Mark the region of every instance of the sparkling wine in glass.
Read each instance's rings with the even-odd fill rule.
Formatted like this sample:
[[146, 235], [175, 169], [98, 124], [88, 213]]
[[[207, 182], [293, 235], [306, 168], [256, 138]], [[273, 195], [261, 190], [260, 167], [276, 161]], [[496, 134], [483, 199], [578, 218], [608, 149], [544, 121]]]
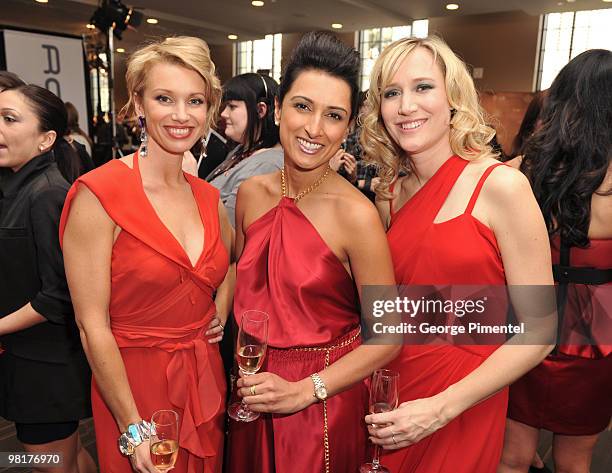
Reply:
[[[261, 368], [264, 358], [267, 346], [268, 334], [268, 324], [269, 318], [267, 314], [263, 312], [255, 310], [250, 310], [243, 313], [237, 340], [236, 351], [236, 360], [241, 373], [245, 376], [255, 374]], [[258, 418], [260, 414], [250, 410], [244, 400], [240, 403], [236, 402], [228, 408], [228, 413], [231, 418], [238, 421], [246, 422], [250, 422]]]
[[[370, 414], [388, 412], [396, 408], [398, 404], [398, 389], [399, 373], [385, 369], [378, 369], [373, 374], [370, 386], [369, 408]], [[380, 464], [380, 447], [375, 444], [373, 458], [371, 462], [362, 464], [359, 471], [361, 473], [391, 473], [388, 469]]]
[[172, 410], [159, 410], [154, 413], [151, 420], [150, 450], [152, 462], [159, 471], [164, 472], [173, 469], [178, 456], [179, 445], [178, 440], [178, 414]]

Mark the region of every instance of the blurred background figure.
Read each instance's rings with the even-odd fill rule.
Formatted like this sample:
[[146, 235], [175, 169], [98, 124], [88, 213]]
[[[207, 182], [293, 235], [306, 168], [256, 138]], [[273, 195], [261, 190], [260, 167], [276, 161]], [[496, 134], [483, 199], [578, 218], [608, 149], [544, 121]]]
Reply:
[[[4, 352], [0, 352], [0, 416], [15, 422], [17, 436], [27, 453], [57, 452], [63, 455], [62, 473], [94, 473], [96, 469], [92, 459], [82, 446], [77, 432], [79, 420], [91, 416], [89, 395], [91, 374], [81, 345], [66, 281], [58, 236], [60, 215], [69, 184], [58, 167], [69, 144], [63, 139], [67, 125], [67, 113], [62, 101], [46, 89], [33, 85], [26, 85], [15, 77], [0, 72], [0, 145], [0, 166], [4, 175], [0, 185], [0, 286], [2, 293], [0, 300], [0, 339]], [[36, 468], [36, 472], [46, 472], [46, 468]]]
[[550, 87], [534, 133], [518, 151], [522, 154], [512, 164], [519, 167], [528, 177], [543, 213], [551, 240], [555, 279], [559, 286], [558, 306], [560, 339], [556, 350], [539, 365], [511, 386], [504, 451], [499, 473], [525, 473], [535, 455], [540, 428], [553, 432], [553, 461], [557, 472], [588, 473], [597, 436], [608, 427], [612, 414], [612, 346], [610, 336], [612, 329], [610, 320], [612, 272], [612, 138], [609, 127], [612, 122], [612, 52], [608, 50], [590, 50], [577, 56], [563, 68]]
[[275, 101], [279, 86], [271, 77], [253, 73], [247, 73], [232, 78], [223, 86], [223, 100], [221, 116], [225, 122], [225, 136], [237, 144], [220, 165], [206, 177], [207, 181], [220, 190], [222, 201], [227, 209], [230, 222], [235, 225], [235, 209], [237, 192], [241, 183], [252, 176], [267, 174], [281, 169], [283, 164], [283, 151], [280, 145], [278, 126], [274, 121]]

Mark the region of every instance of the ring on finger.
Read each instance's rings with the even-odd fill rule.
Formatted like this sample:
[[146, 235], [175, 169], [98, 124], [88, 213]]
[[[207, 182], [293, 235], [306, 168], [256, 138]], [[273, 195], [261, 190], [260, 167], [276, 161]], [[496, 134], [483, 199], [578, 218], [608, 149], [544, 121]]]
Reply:
[[256, 396], [256, 389], [254, 385], [252, 386], [250, 386], [250, 393], [252, 396]]
[[392, 431], [392, 436], [391, 434], [392, 438], [393, 444], [397, 444], [397, 442], [395, 438], [395, 435]]

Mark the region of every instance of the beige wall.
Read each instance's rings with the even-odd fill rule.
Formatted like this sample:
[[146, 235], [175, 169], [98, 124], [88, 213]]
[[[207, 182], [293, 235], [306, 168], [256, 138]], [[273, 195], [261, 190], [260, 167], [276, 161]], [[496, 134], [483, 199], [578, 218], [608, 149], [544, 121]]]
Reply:
[[222, 83], [230, 79], [233, 75], [233, 44], [225, 44], [223, 45], [210, 45], [211, 57], [215, 64], [217, 73]]
[[437, 34], [444, 38], [454, 51], [458, 54], [471, 66], [484, 68], [483, 79], [475, 79], [476, 86], [482, 91], [505, 92], [532, 92], [535, 66], [538, 52], [539, 16], [531, 16], [519, 11], [495, 14], [434, 18], [429, 21], [429, 34]]

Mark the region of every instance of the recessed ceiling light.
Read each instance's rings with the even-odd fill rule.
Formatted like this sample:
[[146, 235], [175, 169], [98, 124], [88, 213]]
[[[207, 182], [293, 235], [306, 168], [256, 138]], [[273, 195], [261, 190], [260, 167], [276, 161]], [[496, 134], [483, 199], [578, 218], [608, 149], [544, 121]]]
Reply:
[[569, 3], [573, 3], [577, 0], [565, 0]]
[[116, 51], [118, 53], [125, 53], [125, 49], [123, 48], [117, 48]]
[[237, 40], [238, 38], [238, 36], [234, 34], [229, 34], [227, 37], [228, 39], [233, 40]]
[[602, 1], [608, 3], [612, 2], [612, 0], [604, 0]]
[[48, 0], [34, 0], [38, 3], [48, 3]]
[[459, 9], [459, 5], [454, 3], [449, 3], [451, 4], [447, 4], [446, 7], [447, 10], [455, 10]]
[[86, 27], [88, 29], [95, 29], [96, 27], [96, 26], [90, 23], [91, 24], [87, 24]]
[[339, 23], [332, 23], [331, 26], [333, 29], [339, 29], [343, 28], [343, 25]]
[[155, 18], [147, 18], [147, 23], [152, 24], [158, 24], [159, 22], [159, 20]]
[[251, 2], [252, 6], [259, 7], [261, 7], [265, 5], [264, 1], [260, 0], [254, 0]]

